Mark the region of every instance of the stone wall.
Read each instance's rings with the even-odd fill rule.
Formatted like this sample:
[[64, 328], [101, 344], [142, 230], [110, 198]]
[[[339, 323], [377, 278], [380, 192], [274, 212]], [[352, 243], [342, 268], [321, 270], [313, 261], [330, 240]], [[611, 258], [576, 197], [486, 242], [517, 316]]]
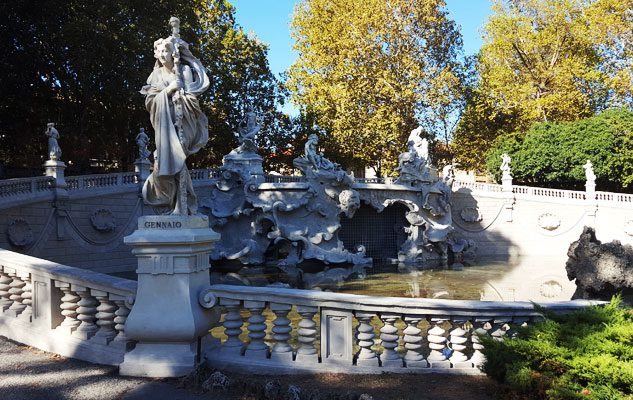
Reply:
[[453, 223], [457, 233], [462, 236], [476, 241], [479, 256], [506, 256], [510, 257], [534, 255], [544, 256], [565, 257], [569, 244], [578, 238], [585, 225], [595, 227], [599, 239], [603, 241], [619, 240], [623, 243], [633, 244], [633, 202], [578, 199], [568, 197], [583, 192], [544, 190], [540, 195], [517, 193], [508, 194], [491, 190], [489, 188], [475, 189], [460, 187], [453, 192]]
[[[0, 247], [60, 263], [103, 272], [132, 271], [137, 264], [129, 248], [122, 243], [122, 238], [134, 230], [138, 216], [155, 214], [157, 210], [143, 205], [140, 196], [140, 183], [132, 179], [126, 174], [109, 174], [97, 177], [92, 176], [68, 178], [69, 184], [65, 197], [41, 185], [43, 178], [36, 178], [29, 184], [12, 180], [0, 182], [0, 187], [12, 187], [11, 191], [0, 192]], [[633, 195], [597, 192], [595, 200], [585, 198], [584, 193], [549, 189], [513, 187], [512, 192], [504, 192], [500, 185], [464, 183], [456, 182], [452, 200], [453, 222], [457, 235], [476, 241], [478, 257], [490, 256], [513, 263], [526, 256], [548, 257], [564, 262], [569, 244], [578, 238], [585, 225], [595, 227], [598, 239], [604, 242], [616, 239], [633, 245]], [[385, 234], [398, 241], [397, 229], [392, 227], [394, 216], [389, 213], [366, 212], [358, 214], [358, 218], [371, 219], [357, 222], [375, 235]], [[197, 193], [201, 202], [209, 200], [213, 172], [209, 170], [197, 170], [192, 173]], [[345, 231], [347, 240], [355, 242], [359, 236]], [[359, 179], [355, 185], [366, 184]]]

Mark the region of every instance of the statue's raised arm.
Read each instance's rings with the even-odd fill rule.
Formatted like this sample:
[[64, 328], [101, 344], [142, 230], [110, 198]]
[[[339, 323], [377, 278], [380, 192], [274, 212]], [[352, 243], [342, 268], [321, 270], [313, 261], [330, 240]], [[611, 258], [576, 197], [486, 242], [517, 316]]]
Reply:
[[180, 38], [179, 19], [171, 17], [172, 36], [154, 41], [154, 56], [156, 60], [154, 68], [141, 92], [145, 97], [145, 102], [155, 134], [156, 149], [153, 172], [144, 184], [143, 197], [145, 204], [169, 208], [171, 214], [197, 214], [197, 200], [186, 164], [186, 157], [195, 153], [205, 146], [208, 140], [208, 119], [202, 111], [197, 96], [209, 88], [209, 79], [200, 61], [192, 55], [188, 44]]

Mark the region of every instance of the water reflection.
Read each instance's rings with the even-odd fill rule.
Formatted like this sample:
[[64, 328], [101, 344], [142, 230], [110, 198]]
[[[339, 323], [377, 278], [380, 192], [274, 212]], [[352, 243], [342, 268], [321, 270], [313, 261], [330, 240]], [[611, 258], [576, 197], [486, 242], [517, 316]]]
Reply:
[[380, 296], [469, 300], [513, 301], [547, 301], [570, 300], [576, 286], [566, 278], [563, 259], [559, 257], [524, 257], [511, 263], [504, 261], [492, 259], [481, 261], [475, 266], [467, 267], [426, 269], [419, 267], [401, 264], [381, 264], [367, 270], [365, 279], [353, 279], [343, 282], [337, 291], [347, 293]]
[[[316, 289], [375, 296], [500, 301], [530, 301], [541, 302], [569, 300], [575, 291], [575, 284], [567, 279], [565, 268], [566, 257], [532, 257], [515, 257], [511, 261], [495, 259], [480, 260], [475, 266], [461, 266], [428, 269], [418, 266], [399, 264], [375, 263], [373, 267], [359, 271], [350, 277]], [[290, 287], [281, 278], [281, 274], [272, 272], [277, 268], [253, 267], [243, 269], [248, 272], [232, 280], [228, 278], [236, 273], [222, 274], [222, 280], [211, 282], [258, 286], [267, 286], [274, 282], [280, 287]], [[134, 272], [112, 274], [131, 279], [137, 279]]]

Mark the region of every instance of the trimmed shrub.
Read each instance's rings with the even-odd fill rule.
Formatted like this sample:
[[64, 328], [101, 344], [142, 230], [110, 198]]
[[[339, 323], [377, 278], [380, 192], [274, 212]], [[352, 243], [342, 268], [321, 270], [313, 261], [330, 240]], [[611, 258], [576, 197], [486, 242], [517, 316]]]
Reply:
[[487, 360], [482, 368], [488, 376], [507, 385], [518, 394], [531, 399], [633, 399], [633, 310], [620, 307], [620, 299], [616, 297], [607, 306], [591, 307], [565, 315], [556, 315], [543, 310], [546, 320], [528, 327], [516, 327], [516, 338], [499, 341], [482, 335]]

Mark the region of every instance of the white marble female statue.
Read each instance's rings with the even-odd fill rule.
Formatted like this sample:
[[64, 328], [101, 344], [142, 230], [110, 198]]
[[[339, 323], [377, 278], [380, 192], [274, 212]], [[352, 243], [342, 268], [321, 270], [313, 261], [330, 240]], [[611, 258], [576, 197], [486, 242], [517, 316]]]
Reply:
[[587, 160], [586, 164], [582, 166], [585, 170], [586, 180], [586, 184], [595, 184], [596, 176], [593, 169], [593, 165], [590, 160]]
[[512, 178], [511, 173], [511, 168], [510, 166], [511, 158], [507, 153], [503, 153], [505, 154], [502, 154], [502, 163], [500, 167], [500, 169], [502, 172], [502, 179], [510, 179]]
[[55, 127], [55, 123], [48, 123], [46, 129], [45, 134], [48, 138], [48, 145], [49, 159], [55, 161], [60, 160], [62, 154], [61, 149], [58, 144], [59, 134]]
[[155, 134], [154, 170], [145, 183], [143, 189], [143, 197], [146, 204], [170, 208], [172, 214], [197, 214], [197, 201], [189, 173], [186, 167], [186, 157], [195, 153], [205, 146], [208, 140], [208, 119], [202, 111], [197, 96], [209, 87], [209, 81], [204, 68], [198, 59], [194, 57], [188, 48], [188, 44], [180, 39], [179, 30], [179, 20], [173, 17], [170, 21], [172, 28], [172, 36], [154, 41], [154, 55], [157, 61], [154, 68], [140, 94], [146, 95], [145, 102]]

